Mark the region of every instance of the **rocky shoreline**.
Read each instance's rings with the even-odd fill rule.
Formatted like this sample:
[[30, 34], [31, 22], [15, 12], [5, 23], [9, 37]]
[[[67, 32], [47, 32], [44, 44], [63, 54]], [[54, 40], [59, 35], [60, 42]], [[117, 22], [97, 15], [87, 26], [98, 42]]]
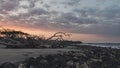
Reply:
[[77, 49], [80, 51], [75, 51], [61, 52], [57, 54], [53, 54], [45, 55], [46, 56], [41, 55], [37, 57], [30, 57], [26, 59], [23, 61], [14, 63], [8, 62], [4, 63], [0, 65], [0, 68], [120, 68], [120, 51], [119, 49], [105, 48], [101, 47], [85, 46], [81, 46]]

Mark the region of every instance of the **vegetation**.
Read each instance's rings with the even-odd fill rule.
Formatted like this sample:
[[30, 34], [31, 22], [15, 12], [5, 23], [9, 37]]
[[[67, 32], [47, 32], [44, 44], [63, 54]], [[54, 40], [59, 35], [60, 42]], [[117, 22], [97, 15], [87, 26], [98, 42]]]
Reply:
[[7, 47], [14, 48], [37, 48], [44, 47], [44, 48], [48, 46], [45, 45], [50, 45], [48, 47], [53, 48], [58, 48], [65, 47], [67, 45], [76, 44], [83, 43], [80, 41], [72, 41], [64, 40], [65, 35], [66, 36], [70, 36], [71, 34], [60, 32], [58, 32], [54, 34], [50, 37], [46, 39], [44, 38], [46, 37], [35, 35], [31, 35], [27, 33], [21, 31], [17, 31], [15, 30], [2, 28], [1, 30], [0, 28], [0, 44], [6, 45]]

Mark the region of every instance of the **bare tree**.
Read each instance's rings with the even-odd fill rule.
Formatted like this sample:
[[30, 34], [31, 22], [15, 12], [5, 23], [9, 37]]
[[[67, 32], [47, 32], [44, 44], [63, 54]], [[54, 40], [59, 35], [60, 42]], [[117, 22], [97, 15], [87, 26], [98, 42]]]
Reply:
[[70, 37], [72, 35], [67, 33], [62, 32], [58, 32], [54, 34], [50, 37], [51, 38], [45, 39], [48, 41], [53, 39], [54, 40], [50, 42], [52, 42], [51, 47], [55, 48], [60, 47], [58, 48], [63, 47], [65, 46], [61, 44], [64, 43], [61, 41], [64, 41], [64, 37], [67, 37], [65, 36]]

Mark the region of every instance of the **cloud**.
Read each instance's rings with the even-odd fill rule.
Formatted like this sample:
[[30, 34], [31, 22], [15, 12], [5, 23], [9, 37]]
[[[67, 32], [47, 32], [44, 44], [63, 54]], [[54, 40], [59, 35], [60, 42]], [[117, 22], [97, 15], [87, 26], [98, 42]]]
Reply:
[[[113, 24], [91, 24], [93, 25], [89, 25], [92, 27], [88, 27], [84, 28], [86, 27], [80, 27], [79, 30], [80, 33], [95, 34], [98, 35], [113, 36], [119, 36], [120, 34], [120, 30], [119, 32], [120, 26], [120, 25], [116, 24], [111, 25]], [[78, 32], [77, 30], [76, 32]]]
[[80, 24], [78, 25], [83, 24], [90, 24], [97, 23], [96, 19], [92, 18], [88, 18], [78, 17], [73, 13], [62, 13], [61, 16], [57, 17], [54, 21], [56, 21], [58, 23], [63, 23], [67, 25], [70, 24], [68, 25], [73, 24], [73, 25], [76, 24]]
[[82, 0], [69, 0], [67, 1], [61, 2], [61, 4], [70, 5], [68, 6], [73, 6], [79, 4], [79, 2]]
[[40, 15], [49, 13], [45, 10], [41, 8], [36, 8], [34, 9], [30, 9], [29, 12], [32, 16], [32, 14], [35, 15]]
[[120, 10], [120, 7], [118, 6], [111, 6], [107, 8], [104, 8], [107, 10], [103, 10], [101, 14], [101, 16], [102, 16], [108, 19], [112, 19], [119, 18], [120, 16], [120, 12], [119, 14]]
[[14, 9], [19, 5], [19, 1], [15, 0], [4, 0], [6, 1], [1, 1], [0, 5], [0, 9], [7, 11], [13, 10]]
[[[54, 1], [50, 0], [47, 2], [48, 1], [31, 0], [13, 0], [15, 1], [10, 0], [6, 0], [4, 1], [0, 1], [0, 18], [6, 20], [8, 24], [9, 23], [13, 22], [12, 23], [16, 25], [22, 25], [35, 28], [41, 28], [45, 29], [54, 30], [66, 31], [76, 33], [82, 33], [91, 34], [102, 35], [107, 36], [105, 35], [114, 36], [119, 36], [120, 34], [120, 30], [119, 32], [120, 26], [120, 7], [117, 5], [108, 6], [100, 8], [90, 7], [82, 7], [78, 4], [83, 0], [68, 0]], [[26, 4], [22, 5], [20, 4], [21, 1], [22, 1]], [[58, 7], [59, 5], [59, 8], [55, 8]], [[63, 7], [66, 6], [67, 8]], [[11, 22], [9, 22], [10, 20]], [[27, 2], [24, 2], [25, 1]]]
[[51, 6], [47, 4], [44, 4], [44, 7], [47, 8], [48, 11]]

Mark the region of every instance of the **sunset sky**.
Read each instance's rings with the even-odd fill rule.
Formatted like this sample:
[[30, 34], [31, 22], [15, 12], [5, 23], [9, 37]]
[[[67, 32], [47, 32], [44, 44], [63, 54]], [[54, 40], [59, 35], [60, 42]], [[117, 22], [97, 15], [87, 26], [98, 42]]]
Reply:
[[57, 32], [63, 32], [70, 33], [73, 35], [70, 37], [65, 39], [74, 40], [80, 40], [84, 42], [120, 42], [120, 0], [0, 0], [0, 26], [17, 30], [19, 30], [33, 34], [35, 34], [40, 35], [38, 34], [44, 35], [47, 37], [48, 37], [54, 33]]

